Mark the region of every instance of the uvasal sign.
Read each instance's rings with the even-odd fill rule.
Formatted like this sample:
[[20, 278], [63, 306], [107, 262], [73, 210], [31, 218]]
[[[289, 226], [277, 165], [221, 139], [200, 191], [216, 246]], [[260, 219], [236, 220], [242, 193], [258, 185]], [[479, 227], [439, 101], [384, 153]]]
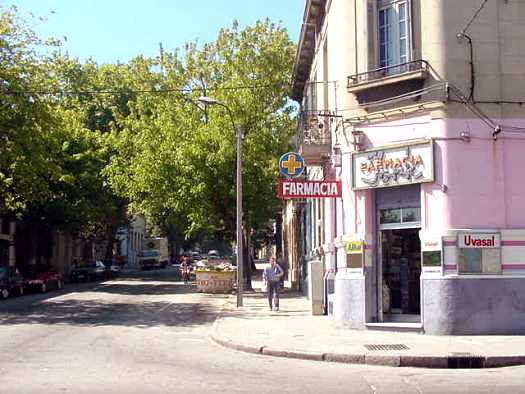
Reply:
[[341, 181], [324, 181], [302, 180], [280, 180], [278, 187], [278, 197], [283, 198], [332, 198], [341, 197], [342, 186]]
[[500, 248], [500, 239], [501, 235], [497, 233], [460, 233], [458, 236], [458, 247], [463, 248]]

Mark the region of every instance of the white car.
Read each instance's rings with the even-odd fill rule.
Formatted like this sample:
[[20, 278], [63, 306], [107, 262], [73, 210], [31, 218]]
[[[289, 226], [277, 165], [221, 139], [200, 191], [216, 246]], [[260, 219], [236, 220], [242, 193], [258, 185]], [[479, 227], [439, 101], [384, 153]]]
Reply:
[[209, 260], [210, 259], [218, 259], [220, 256], [218, 251], [216, 250], [210, 250], [207, 255], [208, 255]]

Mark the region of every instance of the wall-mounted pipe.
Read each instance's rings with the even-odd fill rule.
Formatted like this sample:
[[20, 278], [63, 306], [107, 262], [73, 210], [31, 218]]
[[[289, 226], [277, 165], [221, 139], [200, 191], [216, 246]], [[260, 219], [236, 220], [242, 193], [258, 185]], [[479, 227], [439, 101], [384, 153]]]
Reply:
[[468, 41], [470, 49], [470, 68], [471, 76], [470, 91], [468, 99], [470, 101], [475, 102], [474, 98], [475, 80], [475, 75], [473, 59], [473, 46], [471, 37], [467, 36], [464, 31], [459, 32], [456, 37], [460, 40], [465, 37]]

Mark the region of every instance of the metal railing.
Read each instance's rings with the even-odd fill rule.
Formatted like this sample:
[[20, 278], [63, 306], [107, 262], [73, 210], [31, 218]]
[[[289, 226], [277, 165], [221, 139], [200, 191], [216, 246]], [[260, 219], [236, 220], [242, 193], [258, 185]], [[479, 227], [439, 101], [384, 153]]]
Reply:
[[310, 115], [302, 114], [299, 119], [297, 131], [297, 140], [298, 144], [313, 145], [325, 145], [331, 143], [331, 133], [332, 125], [335, 121], [331, 115]]
[[429, 66], [425, 60], [420, 60], [419, 60], [393, 65], [354, 75], [348, 77], [348, 83], [347, 87], [351, 87], [358, 84], [366, 83], [397, 75], [414, 71], [423, 71], [428, 72]]

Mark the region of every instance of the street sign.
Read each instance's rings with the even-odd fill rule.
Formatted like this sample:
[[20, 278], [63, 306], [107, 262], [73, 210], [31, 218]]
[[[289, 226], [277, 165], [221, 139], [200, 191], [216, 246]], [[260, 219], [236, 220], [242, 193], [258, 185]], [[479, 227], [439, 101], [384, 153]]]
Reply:
[[300, 154], [296, 152], [289, 152], [282, 155], [279, 161], [279, 172], [283, 175], [289, 178], [293, 178], [301, 175], [304, 170], [305, 166], [304, 160]]
[[342, 185], [341, 181], [331, 181], [309, 180], [286, 180], [280, 179], [278, 186], [278, 197], [283, 198], [332, 198], [341, 197], [342, 193]]

